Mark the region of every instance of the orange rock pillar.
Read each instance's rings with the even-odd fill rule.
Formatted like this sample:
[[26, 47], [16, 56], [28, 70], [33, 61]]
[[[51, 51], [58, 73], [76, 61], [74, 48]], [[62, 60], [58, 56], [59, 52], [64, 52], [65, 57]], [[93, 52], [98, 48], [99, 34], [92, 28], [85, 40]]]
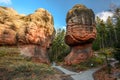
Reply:
[[95, 18], [94, 12], [90, 9], [86, 8], [84, 5], [79, 4], [75, 5], [72, 9], [68, 11], [66, 19], [67, 26], [66, 27], [66, 31], [67, 29], [65, 39], [66, 44], [70, 46], [71, 47], [71, 51], [65, 59], [65, 63], [68, 65], [75, 64], [79, 64], [77, 63], [83, 62], [87, 59], [92, 56], [93, 52], [92, 51], [92, 43], [95, 39], [96, 37], [96, 33]]

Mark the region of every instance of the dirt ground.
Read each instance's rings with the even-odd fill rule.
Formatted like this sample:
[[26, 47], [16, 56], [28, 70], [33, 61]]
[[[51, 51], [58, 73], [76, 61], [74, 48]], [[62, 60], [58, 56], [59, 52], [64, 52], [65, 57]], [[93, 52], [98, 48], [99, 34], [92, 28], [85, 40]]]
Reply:
[[114, 68], [112, 68], [110, 74], [108, 74], [108, 70], [107, 67], [105, 67], [98, 71], [94, 74], [95, 80], [116, 80], [120, 79], [120, 64], [119, 64]]

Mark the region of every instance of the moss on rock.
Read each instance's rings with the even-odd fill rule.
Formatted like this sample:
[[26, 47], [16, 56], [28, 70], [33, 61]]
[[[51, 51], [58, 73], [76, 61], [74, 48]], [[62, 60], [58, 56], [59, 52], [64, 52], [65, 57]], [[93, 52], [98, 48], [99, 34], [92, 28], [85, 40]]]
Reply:
[[[85, 24], [92, 24], [92, 21], [94, 21], [94, 13], [93, 12], [92, 9], [88, 9], [87, 7], [81, 4], [77, 4], [72, 9], [68, 11], [68, 13], [67, 12], [66, 23], [68, 23], [68, 22], [72, 17], [79, 17], [79, 19], [81, 19], [82, 20], [82, 17], [84, 19], [85, 22]], [[91, 22], [87, 22], [87, 21], [91, 21]], [[82, 22], [84, 24], [84, 23]], [[92, 19], [93, 19], [93, 20]]]

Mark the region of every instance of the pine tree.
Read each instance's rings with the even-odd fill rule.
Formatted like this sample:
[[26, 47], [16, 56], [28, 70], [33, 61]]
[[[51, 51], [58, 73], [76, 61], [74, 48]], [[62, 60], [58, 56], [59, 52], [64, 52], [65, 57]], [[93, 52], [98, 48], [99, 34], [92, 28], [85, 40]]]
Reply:
[[115, 42], [117, 42], [115, 37], [116, 35], [115, 36], [116, 33], [115, 28], [113, 24], [111, 16], [110, 18], [109, 16], [106, 22], [106, 26], [107, 34], [107, 41], [108, 47], [114, 47]]
[[60, 61], [64, 60], [64, 57], [68, 54], [69, 50], [69, 47], [65, 44], [64, 40], [65, 34], [66, 33], [64, 29], [58, 29], [56, 33], [55, 37], [52, 44], [49, 55], [52, 62], [53, 61]]

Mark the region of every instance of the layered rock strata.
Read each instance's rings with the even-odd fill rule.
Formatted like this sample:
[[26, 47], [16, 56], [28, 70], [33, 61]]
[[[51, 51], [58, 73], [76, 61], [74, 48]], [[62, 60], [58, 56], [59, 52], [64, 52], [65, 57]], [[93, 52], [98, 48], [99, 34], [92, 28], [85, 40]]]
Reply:
[[30, 14], [26, 16], [22, 14], [18, 14], [16, 11], [11, 8], [4, 7], [0, 7], [0, 46], [7, 45], [11, 46], [14, 45], [18, 46], [21, 52], [21, 54], [32, 57], [35, 61], [43, 63], [49, 63], [49, 58], [48, 60], [47, 52], [49, 48], [55, 33], [53, 19], [52, 15], [46, 10], [41, 8], [37, 10], [32, 14]]
[[90, 9], [89, 9], [83, 5], [79, 4], [75, 5], [72, 9], [68, 11], [66, 19], [67, 26], [66, 27], [66, 31], [67, 29], [65, 39], [66, 44], [70, 46], [71, 47], [71, 51], [65, 59], [65, 63], [68, 65], [75, 64], [79, 64], [77, 63], [83, 62], [87, 59], [92, 56], [93, 52], [92, 51], [92, 43], [95, 39], [96, 37], [96, 33], [95, 18], [94, 12]]

